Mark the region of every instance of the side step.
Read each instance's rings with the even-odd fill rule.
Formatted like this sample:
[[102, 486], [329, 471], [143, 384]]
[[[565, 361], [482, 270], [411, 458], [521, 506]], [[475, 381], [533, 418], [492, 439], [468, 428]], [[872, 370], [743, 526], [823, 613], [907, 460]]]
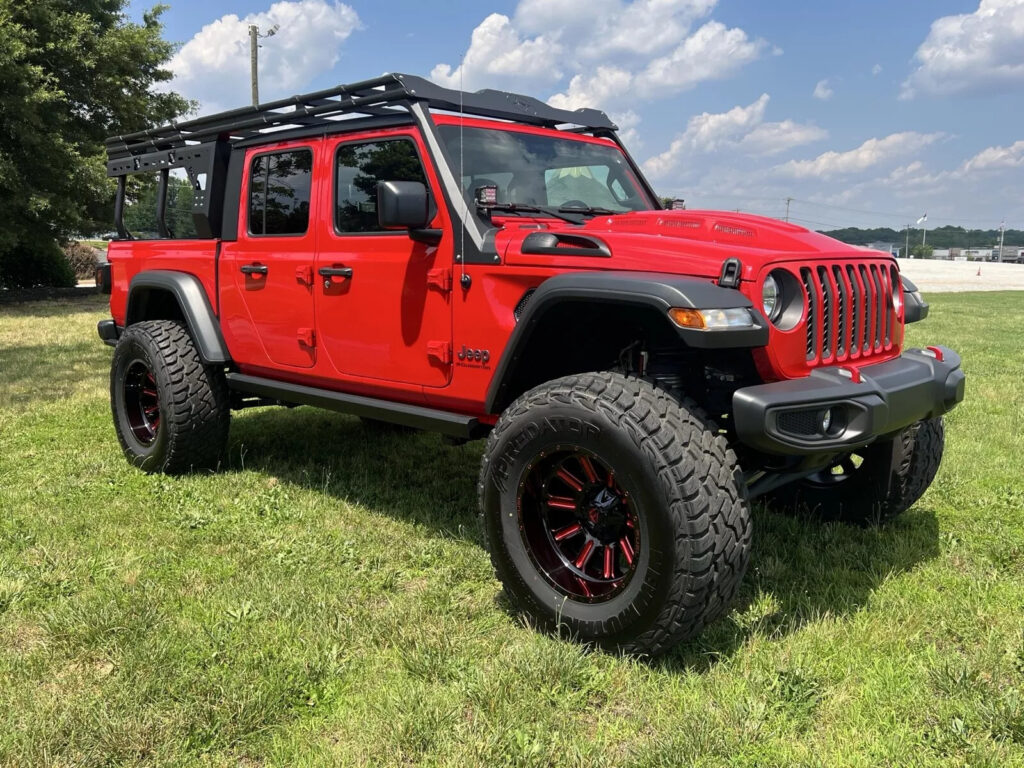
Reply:
[[228, 386], [233, 390], [285, 402], [312, 406], [444, 434], [457, 438], [474, 439], [484, 436], [488, 430], [487, 425], [481, 424], [477, 418], [435, 409], [293, 384], [270, 379], [229, 372], [226, 376]]

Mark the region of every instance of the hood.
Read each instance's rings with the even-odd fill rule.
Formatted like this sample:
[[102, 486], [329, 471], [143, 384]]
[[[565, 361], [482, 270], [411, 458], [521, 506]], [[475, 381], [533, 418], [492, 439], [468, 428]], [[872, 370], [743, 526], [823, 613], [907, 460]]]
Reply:
[[[767, 264], [798, 259], [878, 257], [879, 253], [846, 244], [799, 226], [775, 219], [753, 215], [715, 211], [672, 211], [662, 210], [593, 217], [582, 226], [540, 224], [507, 218], [496, 242], [509, 265], [554, 266], [593, 270], [605, 269], [662, 272], [712, 278], [719, 277], [724, 261], [737, 257], [742, 265], [741, 279], [752, 281]], [[555, 248], [539, 249], [532, 247], [537, 237], [524, 245], [524, 240], [537, 230], [564, 237], [571, 243], [564, 256]], [[612, 257], [570, 254], [573, 237], [590, 237], [606, 246]]]

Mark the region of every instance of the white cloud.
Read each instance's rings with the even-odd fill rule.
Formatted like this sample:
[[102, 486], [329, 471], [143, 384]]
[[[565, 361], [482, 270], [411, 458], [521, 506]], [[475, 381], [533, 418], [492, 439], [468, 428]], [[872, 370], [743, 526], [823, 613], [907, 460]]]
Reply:
[[871, 75], [875, 76], [879, 75], [883, 70], [882, 65], [876, 63], [871, 70]]
[[493, 80], [513, 77], [518, 80], [561, 76], [557, 66], [563, 48], [556, 40], [543, 35], [533, 38], [523, 38], [507, 16], [495, 13], [490, 15], [473, 30], [470, 46], [461, 64], [454, 68], [447, 64], [438, 64], [432, 70], [431, 77], [435, 82], [450, 87], [474, 91]]
[[240, 106], [240, 95], [250, 93], [248, 24], [257, 24], [264, 32], [278, 23], [280, 29], [273, 37], [262, 41], [260, 51], [260, 101], [269, 101], [308, 88], [311, 80], [323, 71], [331, 69], [338, 61], [342, 44], [360, 25], [358, 14], [346, 4], [324, 0], [297, 0], [273, 3], [268, 10], [241, 18], [234, 14], [228, 14], [206, 25], [176, 53], [169, 65], [175, 77], [169, 86], [189, 98], [198, 99], [203, 113]]
[[775, 155], [790, 149], [827, 138], [829, 132], [813, 124], [800, 124], [788, 119], [780, 122], [770, 122], [759, 125], [739, 142], [740, 149], [752, 155]]
[[771, 155], [799, 145], [824, 138], [828, 133], [814, 125], [802, 125], [790, 120], [779, 122], [763, 122], [770, 96], [763, 94], [757, 100], [746, 106], [737, 106], [724, 113], [705, 113], [693, 117], [688, 121], [686, 130], [674, 139], [666, 151], [645, 161], [645, 169], [653, 178], [665, 177], [691, 156], [725, 150], [752, 155]]
[[693, 31], [694, 24], [710, 14], [718, 0], [520, 0], [512, 15], [490, 14], [473, 32], [468, 50], [457, 65], [442, 63], [435, 66], [430, 76], [440, 84], [472, 90], [487, 86], [530, 92], [557, 85], [566, 71], [572, 75], [567, 87], [549, 100], [553, 105], [573, 109], [585, 106], [622, 107], [626, 102], [670, 95], [690, 88], [700, 82], [727, 77], [761, 55], [769, 45], [761, 40], [751, 40], [743, 30], [709, 20]]
[[515, 26], [529, 34], [550, 34], [550, 30], [557, 30], [561, 38], [581, 60], [600, 61], [615, 55], [637, 55], [647, 58], [652, 51], [660, 51], [672, 47], [687, 35], [693, 23], [711, 13], [718, 0], [520, 0], [514, 15]]
[[571, 109], [639, 98], [648, 99], [672, 95], [691, 88], [702, 82], [726, 78], [761, 56], [767, 46], [763, 40], [751, 40], [743, 30], [738, 28], [729, 29], [719, 22], [712, 21], [705, 24], [684, 40], [673, 50], [651, 60], [639, 70], [630, 70], [620, 67], [600, 67], [592, 74], [579, 74], [572, 78], [566, 91], [553, 96], [548, 100], [552, 105]]
[[857, 148], [844, 152], [828, 151], [811, 160], [794, 160], [775, 168], [780, 174], [797, 178], [828, 178], [861, 172], [883, 163], [895, 161], [920, 150], [942, 138], [945, 134], [939, 133], [923, 134], [911, 131], [890, 134], [883, 138], [871, 138]]
[[1024, 167], [1024, 140], [1016, 142], [1008, 147], [993, 146], [985, 149], [963, 163], [959, 172], [965, 175], [979, 171], [989, 171], [1011, 169]]
[[818, 81], [813, 91], [813, 97], [820, 100], [828, 100], [833, 96], [834, 92], [830, 87], [827, 79], [823, 79]]
[[1024, 83], [1024, 0], [982, 0], [974, 13], [942, 17], [934, 22], [927, 37], [915, 53], [919, 65], [903, 84], [901, 98], [912, 98], [921, 93], [936, 95], [951, 95], [974, 91], [994, 91], [1020, 88]]

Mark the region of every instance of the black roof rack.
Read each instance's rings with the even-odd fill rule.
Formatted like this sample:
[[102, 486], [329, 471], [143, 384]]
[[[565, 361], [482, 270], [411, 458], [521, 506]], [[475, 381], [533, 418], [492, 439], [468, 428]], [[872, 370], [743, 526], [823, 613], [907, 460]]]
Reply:
[[[126, 197], [126, 176], [158, 171], [157, 214], [158, 230], [162, 236], [173, 236], [166, 223], [166, 202], [170, 169], [184, 169], [193, 189], [193, 216], [199, 237], [219, 237], [224, 219], [227, 178], [233, 145], [266, 140], [290, 129], [345, 131], [346, 125], [365, 125], [364, 119], [390, 121], [404, 117], [420, 123], [426, 131], [432, 124], [428, 111], [432, 109], [506, 120], [551, 128], [562, 127], [614, 136], [617, 129], [604, 112], [592, 109], [560, 110], [531, 97], [494, 90], [484, 90], [470, 93], [444, 88], [420, 77], [395, 73], [352, 84], [228, 111], [106, 139], [107, 175], [118, 179], [114, 221], [121, 238], [131, 238], [122, 221]], [[355, 120], [339, 119], [351, 115]]]
[[[597, 130], [616, 130], [616, 126], [603, 111], [591, 109], [565, 110], [552, 107], [532, 97], [489, 89], [468, 93], [442, 87], [420, 77], [393, 72], [376, 78], [253, 106], [241, 108], [128, 134], [109, 137], [105, 143], [109, 161], [122, 160], [160, 150], [172, 150], [189, 144], [221, 140], [235, 141], [255, 137], [270, 129], [291, 126], [332, 125], [342, 115], [355, 114], [378, 116], [404, 113], [402, 107], [414, 102], [422, 102], [430, 108], [547, 127], [570, 125]], [[130, 171], [127, 166], [119, 173], [121, 163], [109, 162], [108, 169], [112, 175], [141, 170], [137, 164]]]

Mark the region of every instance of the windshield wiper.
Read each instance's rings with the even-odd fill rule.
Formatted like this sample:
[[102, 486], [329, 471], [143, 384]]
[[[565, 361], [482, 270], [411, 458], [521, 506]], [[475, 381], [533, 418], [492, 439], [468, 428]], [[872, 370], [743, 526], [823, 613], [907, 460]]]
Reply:
[[597, 207], [583, 204], [585, 205], [564, 205], [558, 208], [558, 211], [565, 213], [574, 213], [580, 215], [615, 215], [623, 213], [625, 211], [616, 211], [601, 207]]
[[581, 224], [582, 220], [577, 216], [582, 215], [582, 211], [574, 216], [566, 215], [574, 212], [570, 210], [566, 211], [547, 207], [526, 204], [510, 203], [499, 203], [486, 206], [486, 210], [491, 211], [498, 211], [516, 213], [539, 213], [566, 221], [570, 223]]

